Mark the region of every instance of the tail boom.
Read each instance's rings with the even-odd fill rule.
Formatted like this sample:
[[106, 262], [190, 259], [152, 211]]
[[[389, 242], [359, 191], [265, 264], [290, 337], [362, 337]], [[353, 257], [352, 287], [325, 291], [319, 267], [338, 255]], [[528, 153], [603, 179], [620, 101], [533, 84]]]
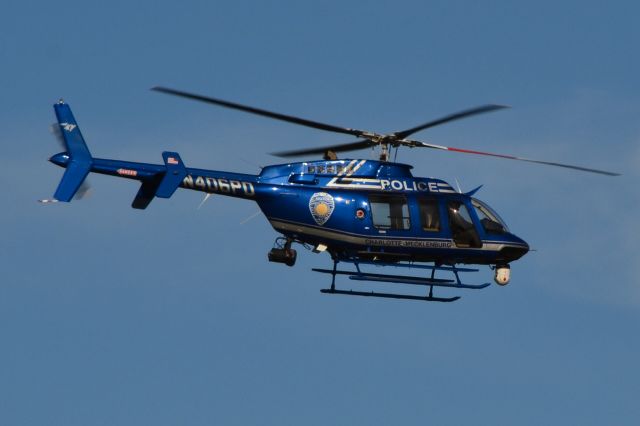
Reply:
[[132, 204], [132, 208], [145, 209], [155, 197], [168, 198], [179, 188], [189, 189], [241, 198], [254, 199], [259, 178], [257, 175], [243, 174], [209, 170], [186, 168], [177, 152], [162, 152], [164, 164], [154, 164], [95, 158], [91, 156], [69, 106], [62, 101], [54, 106], [67, 151], [51, 156], [50, 161], [66, 170], [52, 200], [40, 200], [44, 202], [70, 201], [74, 196], [90, 172], [141, 181], [141, 186]]

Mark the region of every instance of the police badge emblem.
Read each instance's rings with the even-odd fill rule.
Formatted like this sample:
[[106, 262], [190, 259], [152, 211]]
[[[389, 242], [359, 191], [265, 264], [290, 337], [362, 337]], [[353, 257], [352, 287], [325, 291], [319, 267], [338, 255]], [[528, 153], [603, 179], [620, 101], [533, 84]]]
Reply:
[[312, 216], [315, 221], [318, 225], [324, 225], [329, 219], [334, 210], [335, 206], [334, 199], [330, 194], [322, 192], [314, 193], [310, 199], [309, 204], [309, 208]]

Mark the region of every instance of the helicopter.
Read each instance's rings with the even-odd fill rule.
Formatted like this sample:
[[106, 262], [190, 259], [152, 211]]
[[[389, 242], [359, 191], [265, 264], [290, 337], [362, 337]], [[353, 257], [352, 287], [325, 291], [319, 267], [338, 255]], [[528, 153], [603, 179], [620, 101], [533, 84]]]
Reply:
[[[140, 181], [141, 185], [131, 204], [134, 209], [146, 209], [154, 198], [170, 198], [179, 187], [206, 193], [205, 199], [214, 194], [255, 201], [278, 235], [268, 255], [268, 261], [292, 266], [296, 263], [297, 252], [292, 246], [297, 244], [316, 253], [329, 253], [333, 268], [312, 268], [316, 272], [331, 275], [330, 286], [320, 292], [330, 294], [440, 302], [453, 302], [461, 297], [434, 296], [433, 287], [476, 290], [486, 288], [491, 283], [471, 284], [462, 281], [459, 274], [479, 271], [484, 264], [494, 270], [494, 281], [502, 287], [511, 281], [510, 264], [525, 255], [531, 249], [527, 243], [513, 233], [495, 210], [474, 196], [481, 186], [463, 194], [442, 179], [413, 176], [410, 165], [390, 161], [390, 152], [401, 147], [433, 149], [536, 163], [609, 176], [619, 176], [613, 172], [560, 163], [431, 144], [408, 138], [413, 134], [446, 123], [507, 108], [503, 105], [488, 104], [454, 113], [405, 130], [385, 134], [337, 126], [165, 87], [153, 87], [154, 91], [317, 129], [357, 137], [355, 142], [272, 153], [285, 158], [323, 154], [321, 160], [294, 162], [265, 166], [257, 175], [186, 167], [178, 152], [162, 152], [163, 164], [155, 164], [96, 158], [91, 155], [69, 105], [62, 100], [53, 105], [57, 120], [55, 128], [66, 150], [52, 156], [48, 161], [66, 169], [52, 199], [39, 200], [44, 203], [68, 202], [86, 190], [84, 180], [90, 172]], [[422, 294], [339, 289], [336, 285], [336, 276], [345, 276], [356, 282], [415, 285], [425, 289]], [[379, 148], [379, 159], [339, 159], [337, 154], [367, 148]], [[369, 272], [375, 266], [417, 270], [425, 275], [388, 274]], [[338, 269], [340, 263], [353, 266], [348, 269]]]

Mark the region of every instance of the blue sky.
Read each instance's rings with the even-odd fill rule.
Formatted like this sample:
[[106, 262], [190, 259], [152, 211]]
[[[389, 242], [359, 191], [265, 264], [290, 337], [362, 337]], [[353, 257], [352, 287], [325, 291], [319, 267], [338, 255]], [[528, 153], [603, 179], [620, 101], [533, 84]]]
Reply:
[[[4, 159], [0, 178], [5, 186], [0, 247], [0, 423], [13, 425], [254, 424], [636, 424], [640, 414], [636, 399], [640, 391], [638, 324], [640, 319], [638, 192], [640, 98], [637, 17], [640, 11], [635, 2], [388, 2], [101, 2], [40, 2], [5, 4], [0, 20], [0, 58], [3, 101], [0, 105]], [[170, 200], [156, 200], [144, 213], [129, 208], [138, 186], [113, 178], [92, 175], [93, 196], [67, 205], [41, 206], [35, 200], [52, 195], [62, 171], [45, 160], [58, 149], [47, 128], [55, 120], [51, 105], [62, 96], [71, 105], [94, 156], [160, 163], [162, 150], [176, 150], [190, 166], [257, 173], [258, 166], [278, 162], [268, 152], [347, 141], [338, 136], [168, 97], [148, 90], [153, 85], [167, 85], [336, 124], [379, 131], [399, 130], [459, 109], [490, 102], [509, 104], [513, 109], [436, 128], [417, 136], [434, 143], [597, 167], [623, 173], [622, 177], [610, 178], [533, 165], [424, 150], [401, 151], [398, 160], [414, 164], [416, 174], [460, 181], [464, 190], [485, 183], [478, 196], [497, 209], [514, 231], [537, 249], [513, 265], [511, 285], [462, 294], [462, 300], [447, 305], [325, 296], [318, 293], [327, 280], [309, 269], [329, 265], [328, 256], [301, 252], [295, 269], [266, 262], [266, 254], [276, 235], [262, 215], [242, 224], [258, 207], [246, 201], [213, 197], [198, 211], [201, 195], [181, 190]], [[485, 269], [471, 280], [491, 280], [491, 272]]]

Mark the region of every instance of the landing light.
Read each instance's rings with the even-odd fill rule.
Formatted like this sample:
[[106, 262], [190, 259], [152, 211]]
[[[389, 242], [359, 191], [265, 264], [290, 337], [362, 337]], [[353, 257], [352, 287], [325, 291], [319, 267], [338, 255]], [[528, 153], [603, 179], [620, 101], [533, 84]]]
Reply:
[[320, 253], [326, 251], [328, 247], [326, 245], [322, 244], [318, 244], [313, 250], [313, 252], [318, 253]]

